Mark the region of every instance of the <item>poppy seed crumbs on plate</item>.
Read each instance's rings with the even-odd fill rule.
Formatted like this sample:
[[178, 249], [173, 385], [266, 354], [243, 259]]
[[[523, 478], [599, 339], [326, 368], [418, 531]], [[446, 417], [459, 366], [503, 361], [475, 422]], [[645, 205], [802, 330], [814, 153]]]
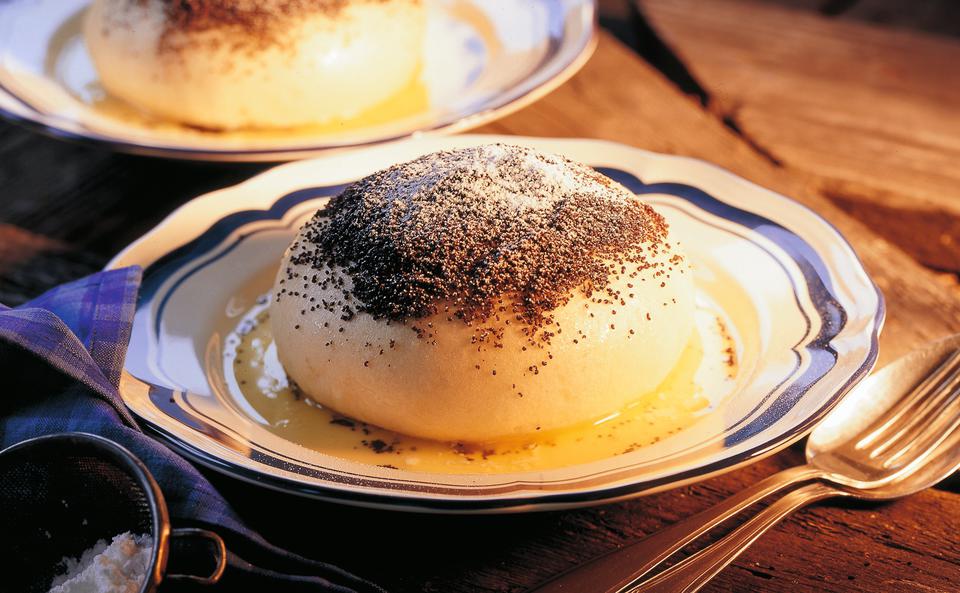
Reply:
[[655, 266], [651, 257], [668, 250], [666, 220], [627, 189], [585, 165], [527, 148], [499, 144], [438, 152], [383, 170], [358, 181], [336, 196], [302, 228], [290, 251], [290, 264], [307, 266], [315, 273], [302, 278], [290, 268], [285, 271], [287, 280], [343, 290], [343, 301], [325, 304], [331, 310], [367, 313], [375, 318], [402, 321], [421, 319], [443, 312], [472, 325], [515, 320], [534, 332], [553, 335], [550, 312], [569, 301], [576, 291], [604, 302], [621, 296], [603, 293], [613, 279]]

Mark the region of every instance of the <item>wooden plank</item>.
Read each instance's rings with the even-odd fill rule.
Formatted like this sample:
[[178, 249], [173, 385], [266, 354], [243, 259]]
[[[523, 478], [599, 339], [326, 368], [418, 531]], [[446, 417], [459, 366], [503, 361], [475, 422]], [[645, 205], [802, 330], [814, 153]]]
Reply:
[[598, 19], [600, 26], [613, 35], [623, 43], [635, 50], [639, 42], [636, 24], [636, 15], [630, 0], [597, 0]]
[[960, 36], [960, 5], [954, 0], [911, 0], [907, 2], [900, 0], [770, 0], [776, 4], [818, 12], [823, 15], [844, 20], [865, 22], [952, 36]]
[[174, 161], [118, 154], [102, 149], [65, 142], [25, 131], [18, 127], [0, 122], [0, 220], [37, 234], [50, 237], [107, 258], [154, 226], [174, 208], [200, 194], [238, 182], [266, 169], [268, 165], [256, 164], [235, 165]]
[[[745, 0], [719, 0], [706, 6], [693, 0], [639, 0], [644, 14], [710, 95], [710, 108], [728, 120], [777, 161], [811, 176], [811, 181], [855, 217], [868, 219], [872, 228], [905, 248], [924, 263], [941, 269], [960, 270], [960, 242], [954, 241], [960, 218], [960, 105], [960, 41], [823, 16], [811, 12]], [[877, 217], [876, 205], [882, 206], [885, 215]]]
[[90, 274], [100, 269], [106, 263], [105, 259], [78, 249], [62, 242], [28, 232], [8, 224], [0, 223], [0, 303], [9, 306], [15, 306], [63, 282]]

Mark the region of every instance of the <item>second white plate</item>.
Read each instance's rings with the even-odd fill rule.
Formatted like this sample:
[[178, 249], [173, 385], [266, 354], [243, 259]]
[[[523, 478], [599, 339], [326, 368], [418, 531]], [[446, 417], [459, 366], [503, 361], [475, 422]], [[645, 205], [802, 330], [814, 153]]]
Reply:
[[540, 98], [573, 75], [586, 62], [596, 45], [594, 0], [432, 0], [419, 82], [382, 106], [354, 120], [295, 130], [243, 132], [211, 132], [154, 119], [105, 94], [82, 39], [81, 22], [90, 0], [8, 0], [0, 3], [0, 114], [60, 138], [92, 142], [120, 151], [175, 158], [220, 161], [284, 161], [314, 156], [329, 150], [396, 140], [420, 133], [453, 133], [475, 127], [512, 112]]

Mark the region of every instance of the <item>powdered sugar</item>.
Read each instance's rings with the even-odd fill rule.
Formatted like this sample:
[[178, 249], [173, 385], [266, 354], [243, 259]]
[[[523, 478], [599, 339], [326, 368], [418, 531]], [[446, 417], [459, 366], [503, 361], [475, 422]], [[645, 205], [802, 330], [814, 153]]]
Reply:
[[152, 557], [153, 543], [150, 534], [134, 535], [130, 532], [125, 532], [114, 537], [109, 544], [104, 540], [100, 540], [77, 559], [66, 557], [61, 561], [64, 568], [64, 573], [54, 578], [49, 593], [136, 593], [140, 590], [148, 572]]

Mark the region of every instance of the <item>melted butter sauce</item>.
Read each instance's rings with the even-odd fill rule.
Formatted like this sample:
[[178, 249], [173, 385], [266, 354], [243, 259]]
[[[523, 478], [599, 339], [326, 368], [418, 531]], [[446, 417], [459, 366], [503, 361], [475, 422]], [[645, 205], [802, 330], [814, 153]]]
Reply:
[[144, 112], [129, 104], [108, 94], [100, 85], [99, 81], [90, 82], [85, 89], [83, 98], [101, 115], [156, 129], [168, 129], [240, 140], [259, 139], [270, 139], [282, 134], [283, 139], [340, 133], [385, 124], [427, 112], [430, 105], [427, 89], [418, 72], [405, 86], [383, 101], [349, 118], [336, 118], [321, 124], [314, 124], [278, 130], [257, 130], [251, 129], [231, 131], [209, 130], [160, 119]]
[[359, 463], [433, 473], [503, 473], [544, 470], [604, 459], [656, 443], [704, 418], [722, 397], [732, 391], [737, 373], [737, 345], [722, 319], [709, 307], [698, 308], [697, 329], [674, 370], [654, 392], [644, 395], [621, 411], [572, 427], [509, 440], [477, 444], [441, 442], [407, 436], [341, 416], [291, 387], [277, 358], [269, 321], [269, 298], [261, 297], [226, 338], [223, 356], [224, 378], [240, 409], [276, 435], [310, 449]]

